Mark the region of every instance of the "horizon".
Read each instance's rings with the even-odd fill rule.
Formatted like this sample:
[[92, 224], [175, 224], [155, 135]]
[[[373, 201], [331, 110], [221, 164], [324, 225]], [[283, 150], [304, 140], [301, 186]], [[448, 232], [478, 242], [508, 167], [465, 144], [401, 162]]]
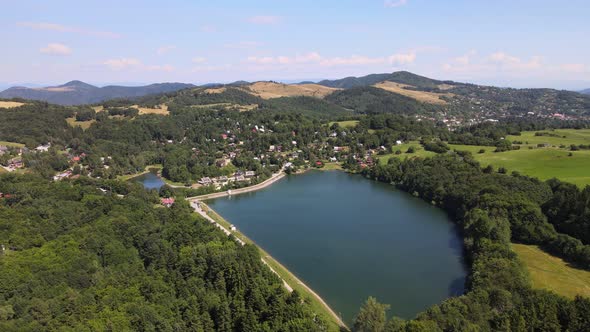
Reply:
[[[270, 1], [255, 1], [245, 4], [234, 0], [221, 4], [175, 0], [166, 4], [129, 1], [123, 4], [112, 1], [88, 1], [83, 8], [70, 5], [72, 1], [60, 0], [49, 4], [34, 2], [4, 4], [5, 11], [13, 13], [12, 17], [0, 23], [0, 35], [11, 42], [11, 47], [4, 50], [0, 67], [1, 87], [24, 85], [52, 86], [75, 80], [99, 86], [110, 85], [134, 86], [165, 82], [179, 82], [200, 85], [210, 83], [228, 83], [240, 80], [285, 82], [314, 81], [404, 70], [435, 79], [514, 88], [549, 88], [579, 90], [590, 88], [590, 46], [580, 42], [590, 33], [585, 14], [590, 4], [577, 0], [563, 4], [547, 1], [476, 3], [461, 1], [433, 3], [422, 0], [350, 0], [317, 4], [308, 0], [277, 4]], [[145, 18], [130, 25], [130, 16]], [[549, 19], [553, 22], [549, 30], [547, 23]]]

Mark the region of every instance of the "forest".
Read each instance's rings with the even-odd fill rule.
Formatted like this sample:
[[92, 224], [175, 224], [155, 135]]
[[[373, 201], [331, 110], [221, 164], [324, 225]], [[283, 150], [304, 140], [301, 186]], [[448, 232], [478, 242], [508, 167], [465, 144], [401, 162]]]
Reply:
[[[0, 260], [0, 331], [64, 330], [77, 331], [179, 331], [323, 331], [327, 326], [295, 292], [288, 293], [277, 276], [264, 266], [257, 248], [251, 245], [241, 246], [192, 212], [188, 203], [180, 201], [170, 209], [153, 207], [159, 200], [156, 193], [146, 191], [134, 184], [93, 180], [85, 178], [70, 182], [50, 182], [36, 175], [2, 175], [0, 179], [0, 191], [5, 195], [0, 200], [0, 241], [7, 248]], [[113, 184], [120, 187], [111, 191]], [[125, 194], [123, 199], [116, 192]]]

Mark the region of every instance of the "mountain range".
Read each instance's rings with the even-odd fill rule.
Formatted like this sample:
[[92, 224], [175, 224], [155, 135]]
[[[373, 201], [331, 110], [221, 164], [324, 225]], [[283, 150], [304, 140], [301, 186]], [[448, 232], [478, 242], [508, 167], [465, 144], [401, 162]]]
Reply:
[[590, 88], [588, 89], [587, 89], [579, 91], [580, 93], [585, 94], [590, 94]]
[[98, 87], [79, 81], [72, 81], [65, 84], [57, 86], [33, 88], [23, 87], [12, 87], [4, 91], [0, 92], [0, 98], [19, 98], [31, 100], [38, 100], [61, 105], [73, 105], [98, 103], [107, 100], [121, 98], [127, 98], [140, 97], [153, 94], [172, 92], [196, 86], [191, 84], [179, 83], [163, 83], [134, 87], [112, 85], [103, 87]]

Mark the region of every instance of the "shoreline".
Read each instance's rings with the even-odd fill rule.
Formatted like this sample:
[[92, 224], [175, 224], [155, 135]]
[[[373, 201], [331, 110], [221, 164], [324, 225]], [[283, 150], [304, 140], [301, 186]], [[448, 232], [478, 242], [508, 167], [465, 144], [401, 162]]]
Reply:
[[[228, 236], [234, 236], [235, 240], [242, 246], [248, 243], [256, 246], [259, 250], [261, 254], [261, 260], [268, 268], [282, 280], [283, 285], [290, 293], [298, 286], [316, 301], [330, 317], [325, 317], [339, 327], [348, 330], [348, 326], [343, 321], [339, 315], [324, 301], [322, 297], [274, 258], [262, 248], [238, 230], [232, 231], [222, 225], [220, 221], [214, 219], [215, 216], [225, 223], [231, 224], [218, 213], [203, 202], [205, 200], [250, 192], [266, 188], [287, 175], [282, 171], [274, 175], [270, 178], [256, 185], [239, 189], [228, 194], [228, 192], [221, 192], [186, 198], [192, 208], [200, 215], [220, 229]], [[289, 284], [285, 279], [289, 279], [294, 284]], [[277, 270], [281, 270], [285, 275], [281, 275]], [[203, 210], [204, 205], [208, 211]]]
[[211, 199], [242, 194], [263, 189], [271, 185], [277, 181], [285, 177], [286, 174], [282, 171], [278, 172], [280, 173], [275, 173], [269, 178], [262, 182], [255, 185], [250, 186], [242, 188], [213, 193], [190, 197], [185, 198], [190, 201], [197, 200], [203, 201]]

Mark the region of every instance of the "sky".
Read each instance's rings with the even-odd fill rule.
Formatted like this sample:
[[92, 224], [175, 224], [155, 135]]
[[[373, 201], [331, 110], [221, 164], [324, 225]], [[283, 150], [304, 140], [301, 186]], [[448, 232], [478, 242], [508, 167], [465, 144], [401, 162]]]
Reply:
[[197, 83], [268, 80], [288, 82], [338, 78], [404, 70], [433, 78], [511, 87], [546, 87], [577, 90], [590, 87], [590, 18], [590, 0], [549, 1], [539, 0], [450, 0], [446, 1], [424, 0], [279, 0], [219, 1], [175, 0], [158, 1], [146, 0], [82, 0], [1, 0], [0, 36], [3, 46], [0, 52], [0, 84], [60, 84], [74, 79], [96, 84], [138, 84], [160, 82], [178, 82]]

